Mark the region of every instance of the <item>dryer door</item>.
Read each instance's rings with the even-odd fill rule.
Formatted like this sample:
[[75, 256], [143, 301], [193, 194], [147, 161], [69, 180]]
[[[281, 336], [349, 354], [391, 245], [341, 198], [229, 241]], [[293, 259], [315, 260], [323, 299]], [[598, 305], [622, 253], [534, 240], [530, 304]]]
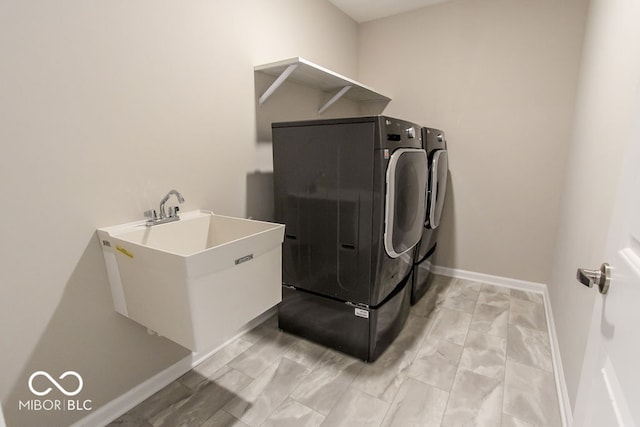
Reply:
[[391, 155], [386, 174], [385, 226], [384, 237], [384, 243], [387, 254], [392, 258], [396, 258], [413, 248], [421, 238], [426, 209], [426, 193], [428, 170], [428, 163], [425, 151], [421, 149], [398, 149]]
[[448, 155], [446, 150], [440, 150], [435, 152], [432, 159], [430, 168], [431, 174], [429, 181], [427, 221], [424, 225], [433, 230], [439, 226], [443, 207], [447, 184], [448, 160]]

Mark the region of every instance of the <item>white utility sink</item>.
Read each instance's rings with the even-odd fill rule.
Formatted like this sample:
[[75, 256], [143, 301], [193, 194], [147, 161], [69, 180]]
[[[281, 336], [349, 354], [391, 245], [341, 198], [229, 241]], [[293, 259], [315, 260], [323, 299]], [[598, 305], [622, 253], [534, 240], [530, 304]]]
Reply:
[[97, 229], [104, 256], [116, 311], [160, 334], [194, 351], [209, 349], [221, 343], [242, 326], [281, 301], [281, 246], [284, 235], [284, 225], [217, 215], [209, 211], [200, 210], [180, 214], [179, 221], [147, 227], [144, 220], [126, 224]]

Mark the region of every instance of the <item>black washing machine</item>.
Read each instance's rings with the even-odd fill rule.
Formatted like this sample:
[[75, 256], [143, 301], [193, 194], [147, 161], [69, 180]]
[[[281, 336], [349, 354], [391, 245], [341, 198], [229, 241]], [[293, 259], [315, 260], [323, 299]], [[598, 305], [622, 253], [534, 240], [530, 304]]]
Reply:
[[428, 163], [422, 144], [421, 128], [414, 123], [383, 116], [277, 123], [272, 124], [274, 173], [275, 220], [286, 225], [283, 247], [283, 299], [278, 309], [279, 328], [367, 361], [374, 361], [400, 332], [408, 315], [411, 291], [410, 275], [414, 260], [415, 245], [421, 239], [427, 203], [426, 198]]
[[428, 174], [427, 209], [421, 239], [417, 246], [415, 253], [414, 265], [411, 283], [412, 290], [411, 295], [411, 304], [415, 304], [426, 292], [430, 286], [432, 260], [437, 247], [438, 228], [440, 223], [446, 193], [448, 168], [448, 156], [445, 136], [443, 131], [431, 128], [422, 128], [422, 135], [423, 145], [427, 153], [429, 165]]

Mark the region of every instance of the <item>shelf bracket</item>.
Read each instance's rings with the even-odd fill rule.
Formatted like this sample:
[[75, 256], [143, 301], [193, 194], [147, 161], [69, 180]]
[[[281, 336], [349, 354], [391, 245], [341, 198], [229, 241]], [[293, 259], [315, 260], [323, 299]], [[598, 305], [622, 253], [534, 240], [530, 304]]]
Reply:
[[318, 110], [318, 114], [321, 114], [337, 101], [348, 91], [353, 87], [351, 85], [347, 85], [342, 88], [330, 99]]
[[284, 82], [293, 72], [298, 66], [298, 62], [293, 64], [289, 65], [262, 95], [259, 99], [259, 105], [262, 105]]

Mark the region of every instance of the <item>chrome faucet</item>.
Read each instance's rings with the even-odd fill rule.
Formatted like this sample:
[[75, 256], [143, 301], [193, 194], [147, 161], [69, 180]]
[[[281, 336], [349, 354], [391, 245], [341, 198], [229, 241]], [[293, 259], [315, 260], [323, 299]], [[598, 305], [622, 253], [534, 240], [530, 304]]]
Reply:
[[175, 195], [177, 198], [179, 203], [184, 203], [184, 198], [178, 191], [174, 190], [170, 190], [160, 202], [160, 219], [168, 218], [176, 216], [177, 211], [179, 210], [178, 206], [170, 207], [169, 217], [165, 210], [165, 203], [167, 202], [171, 195]]
[[170, 206], [168, 215], [165, 208], [165, 203], [167, 202], [171, 195], [175, 195], [177, 198], [179, 203], [183, 203], [184, 199], [182, 195], [176, 190], [170, 190], [163, 198], [160, 203], [159, 211], [160, 213], [159, 217], [154, 208], [145, 212], [145, 216], [147, 219], [146, 225], [151, 226], [165, 223], [179, 220], [180, 219], [177, 213], [180, 211], [178, 206]]

